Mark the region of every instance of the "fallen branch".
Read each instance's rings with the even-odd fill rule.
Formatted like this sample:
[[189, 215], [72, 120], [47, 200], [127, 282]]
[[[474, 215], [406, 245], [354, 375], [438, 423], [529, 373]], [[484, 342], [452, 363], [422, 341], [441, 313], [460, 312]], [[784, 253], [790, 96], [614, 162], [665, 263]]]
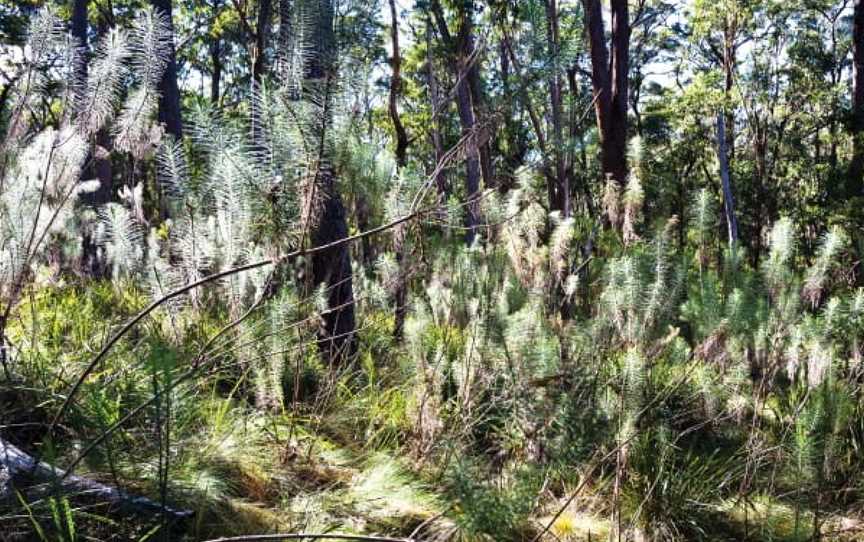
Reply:
[[269, 541], [309, 539], [314, 540], [346, 540], [376, 542], [413, 542], [413, 539], [384, 537], [371, 535], [329, 534], [294, 533], [292, 534], [278, 534], [250, 535], [213, 539], [205, 542], [248, 542]]
[[0, 485], [0, 498], [6, 497], [11, 491], [11, 482], [16, 478], [27, 478], [56, 484], [64, 492], [90, 496], [112, 504], [116, 504], [135, 512], [166, 514], [175, 519], [184, 519], [192, 516], [194, 512], [187, 510], [181, 510], [168, 507], [144, 497], [131, 495], [121, 490], [78, 476], [67, 476], [64, 471], [44, 462], [37, 460], [17, 447], [0, 438], [0, 481], [6, 482]]

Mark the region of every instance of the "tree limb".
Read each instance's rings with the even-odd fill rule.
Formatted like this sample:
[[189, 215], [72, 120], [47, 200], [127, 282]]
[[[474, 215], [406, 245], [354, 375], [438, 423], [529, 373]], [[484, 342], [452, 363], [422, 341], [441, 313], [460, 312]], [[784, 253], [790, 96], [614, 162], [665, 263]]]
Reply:
[[[168, 507], [144, 497], [131, 495], [121, 490], [83, 477], [67, 475], [65, 471], [36, 459], [15, 446], [0, 438], [0, 471], [5, 471], [6, 486], [11, 486], [11, 481], [18, 477], [25, 477], [56, 484], [63, 492], [89, 495], [100, 498], [110, 503], [120, 505], [136, 512], [157, 513], [164, 513], [176, 519], [183, 519], [195, 515], [193, 511]], [[0, 487], [0, 497], [5, 497], [12, 487]]]

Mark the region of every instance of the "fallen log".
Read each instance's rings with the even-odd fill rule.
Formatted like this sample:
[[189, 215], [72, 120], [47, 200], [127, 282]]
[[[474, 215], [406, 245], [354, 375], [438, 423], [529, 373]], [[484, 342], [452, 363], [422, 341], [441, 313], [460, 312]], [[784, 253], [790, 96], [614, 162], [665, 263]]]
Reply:
[[0, 438], [0, 501], [11, 496], [14, 481], [22, 479], [43, 482], [64, 493], [88, 497], [123, 508], [131, 512], [154, 514], [165, 514], [176, 520], [188, 518], [194, 515], [194, 511], [177, 509], [163, 505], [145, 497], [131, 495], [121, 490], [80, 476], [68, 475], [61, 469], [36, 459], [19, 448]]

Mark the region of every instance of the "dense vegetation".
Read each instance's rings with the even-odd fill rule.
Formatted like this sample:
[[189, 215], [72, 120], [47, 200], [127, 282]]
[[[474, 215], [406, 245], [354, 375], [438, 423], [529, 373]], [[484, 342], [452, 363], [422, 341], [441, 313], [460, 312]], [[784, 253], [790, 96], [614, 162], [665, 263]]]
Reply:
[[861, 540], [864, 529], [864, 0], [535, 0], [521, 1], [423, 0], [2, 0], [0, 18], [0, 540], [202, 540], [256, 534], [362, 535], [358, 539], [432, 541]]

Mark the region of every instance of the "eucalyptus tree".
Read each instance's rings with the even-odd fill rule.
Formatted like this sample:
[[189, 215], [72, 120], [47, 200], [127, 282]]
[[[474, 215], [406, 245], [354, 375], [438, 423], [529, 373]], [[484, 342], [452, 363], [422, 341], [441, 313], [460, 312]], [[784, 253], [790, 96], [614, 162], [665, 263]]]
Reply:
[[583, 0], [585, 29], [591, 61], [591, 78], [594, 95], [596, 121], [600, 135], [602, 172], [623, 186], [627, 179], [627, 163], [629, 64], [631, 31], [628, 0], [611, 0], [611, 39], [607, 42], [601, 0]]
[[[306, 209], [303, 211], [309, 223], [308, 243], [312, 246], [322, 246], [348, 237], [346, 213], [332, 162], [331, 136], [338, 80], [337, 44], [334, 38], [334, 0], [303, 0], [296, 2], [294, 25], [308, 17], [311, 34], [308, 38], [308, 55], [301, 55], [296, 59], [303, 62], [301, 87], [304, 99], [316, 104], [319, 118], [310, 119], [316, 145], [313, 151], [316, 158], [307, 192], [304, 196]], [[350, 255], [347, 245], [343, 244], [329, 250], [317, 252], [311, 257], [311, 284], [316, 287], [323, 286], [326, 290], [328, 310], [324, 316], [319, 345], [325, 358], [331, 363], [338, 363], [354, 351], [355, 312]]]
[[471, 82], [477, 75], [471, 76], [471, 71], [477, 69], [474, 64], [478, 61], [475, 46], [474, 23], [474, 2], [470, 0], [457, 2], [457, 32], [455, 36], [451, 32], [445, 13], [440, 0], [431, 0], [430, 5], [431, 14], [434, 19], [440, 40], [448, 51], [456, 68], [455, 98], [463, 135], [467, 146], [465, 162], [466, 166], [465, 191], [467, 200], [466, 227], [466, 241], [469, 245], [474, 241], [480, 220], [478, 199], [480, 192], [481, 166], [480, 146], [478, 142], [477, 124], [476, 99], [472, 93]]

